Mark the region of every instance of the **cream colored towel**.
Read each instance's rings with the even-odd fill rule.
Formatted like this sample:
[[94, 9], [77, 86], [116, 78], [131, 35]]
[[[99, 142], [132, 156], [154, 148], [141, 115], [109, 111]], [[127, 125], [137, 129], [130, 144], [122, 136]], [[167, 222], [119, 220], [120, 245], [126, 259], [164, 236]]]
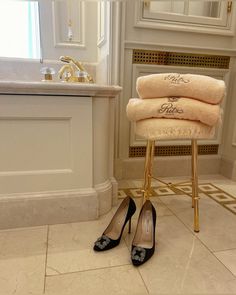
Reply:
[[199, 122], [186, 120], [170, 119], [160, 118], [162, 119], [156, 118], [149, 119], [141, 120], [135, 122], [135, 133], [140, 136], [146, 139], [151, 140], [164, 140], [187, 139], [209, 139], [213, 138], [215, 131], [215, 127], [209, 126]]
[[130, 121], [136, 121], [144, 119], [153, 118], [165, 118], [186, 119], [190, 120], [199, 121], [210, 126], [216, 125], [220, 120], [220, 114], [221, 114], [219, 105], [214, 105], [188, 98], [182, 97], [167, 97], [169, 98], [147, 99], [142, 99], [134, 98], [130, 99], [126, 109], [127, 113], [127, 116]]
[[207, 102], [213, 104], [219, 104], [225, 96], [225, 85], [224, 81], [215, 79], [207, 76], [189, 74], [167, 73], [162, 74], [155, 74], [139, 77], [137, 80], [136, 88], [140, 98], [155, 98], [173, 96], [181, 96], [188, 97]]

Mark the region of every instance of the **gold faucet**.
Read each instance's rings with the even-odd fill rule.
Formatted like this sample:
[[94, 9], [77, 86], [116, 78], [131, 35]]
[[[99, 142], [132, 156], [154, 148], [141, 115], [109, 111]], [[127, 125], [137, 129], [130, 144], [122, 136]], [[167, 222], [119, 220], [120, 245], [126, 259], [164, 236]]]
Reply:
[[75, 77], [75, 73], [74, 68], [70, 65], [65, 65], [63, 66], [62, 66], [58, 73], [59, 78], [62, 79], [64, 78], [66, 82], [72, 82], [73, 77]]
[[59, 71], [59, 78], [62, 79], [63, 79], [63, 75], [66, 82], [85, 82], [94, 83], [94, 81], [92, 77], [86, 72], [82, 64], [78, 61], [69, 56], [61, 56], [60, 59], [62, 61], [68, 63], [68, 65], [64, 65]]

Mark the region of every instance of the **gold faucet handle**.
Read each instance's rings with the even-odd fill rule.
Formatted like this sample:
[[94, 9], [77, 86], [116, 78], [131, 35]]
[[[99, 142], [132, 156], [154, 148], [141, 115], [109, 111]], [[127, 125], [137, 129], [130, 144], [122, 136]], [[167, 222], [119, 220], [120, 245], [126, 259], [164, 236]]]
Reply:
[[44, 75], [44, 79], [41, 81], [52, 81], [52, 77], [54, 73], [55, 75], [55, 71], [54, 68], [46, 67], [42, 67], [44, 68], [41, 68], [40, 72]]
[[90, 83], [94, 83], [94, 79], [87, 73], [87, 78]]

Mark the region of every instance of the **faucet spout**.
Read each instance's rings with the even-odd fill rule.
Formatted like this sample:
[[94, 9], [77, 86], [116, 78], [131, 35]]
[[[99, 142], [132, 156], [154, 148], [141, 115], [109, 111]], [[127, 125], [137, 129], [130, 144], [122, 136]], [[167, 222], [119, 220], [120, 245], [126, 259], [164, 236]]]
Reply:
[[59, 78], [62, 79], [63, 79], [63, 75], [64, 77], [64, 79], [69, 82], [71, 79], [71, 78], [75, 76], [75, 73], [73, 67], [70, 65], [66, 65], [62, 66], [58, 73]]

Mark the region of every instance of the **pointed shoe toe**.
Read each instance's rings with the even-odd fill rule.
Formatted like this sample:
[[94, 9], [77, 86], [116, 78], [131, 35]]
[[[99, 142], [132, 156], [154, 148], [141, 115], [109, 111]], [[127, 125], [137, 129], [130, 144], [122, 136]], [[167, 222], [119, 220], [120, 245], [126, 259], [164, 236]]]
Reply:
[[94, 244], [94, 248], [93, 246], [94, 251], [101, 252], [101, 251], [105, 251], [111, 249], [115, 247], [119, 244], [119, 241], [117, 240], [113, 240], [105, 235], [102, 235], [102, 236], [98, 238], [96, 242]]
[[135, 266], [139, 266], [143, 264], [150, 259], [153, 255], [155, 251], [155, 247], [151, 248], [151, 249], [140, 247], [132, 246], [131, 259], [133, 265]]
[[143, 205], [138, 218], [137, 226], [134, 238], [132, 243], [131, 256], [131, 260], [134, 266], [139, 266], [143, 264], [149, 260], [153, 255], [155, 251], [155, 238], [156, 216], [156, 211], [154, 207], [148, 199]]
[[127, 196], [121, 203], [119, 207], [113, 217], [106, 229], [100, 237], [95, 241], [93, 249], [98, 252], [105, 251], [113, 248], [119, 245], [123, 231], [127, 222], [129, 223], [129, 234], [131, 230], [131, 219], [136, 210], [136, 206], [135, 203], [131, 197]]

